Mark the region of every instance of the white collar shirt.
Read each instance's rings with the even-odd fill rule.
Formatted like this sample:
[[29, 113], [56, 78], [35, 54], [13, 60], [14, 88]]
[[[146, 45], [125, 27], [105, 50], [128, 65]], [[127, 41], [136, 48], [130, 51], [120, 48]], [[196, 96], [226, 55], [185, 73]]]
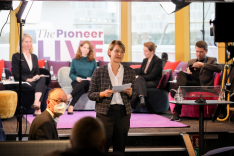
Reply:
[[46, 109], [52, 117], [55, 122], [58, 123], [59, 118], [54, 116], [54, 114], [55, 113], [51, 112], [48, 108]]
[[28, 59], [26, 55], [24, 54], [26, 53], [23, 53], [25, 58], [30, 70], [31, 71], [33, 67], [31, 53], [30, 55], [30, 59]]
[[[112, 70], [111, 64], [109, 62], [108, 67], [108, 71], [112, 86], [118, 85], [122, 85], [124, 72], [124, 69], [122, 64], [120, 64], [120, 69], [119, 67], [117, 75], [114, 74]], [[118, 104], [124, 105], [123, 102], [122, 98], [120, 94], [121, 93], [116, 92], [118, 93], [114, 93], [113, 96], [111, 103], [111, 105]]]

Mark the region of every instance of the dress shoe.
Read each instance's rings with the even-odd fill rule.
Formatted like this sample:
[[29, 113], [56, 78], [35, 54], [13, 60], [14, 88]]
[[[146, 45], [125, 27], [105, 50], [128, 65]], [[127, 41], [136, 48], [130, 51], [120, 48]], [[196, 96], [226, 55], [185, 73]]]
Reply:
[[176, 112], [174, 112], [170, 120], [171, 121], [175, 121], [179, 122], [180, 120], [179, 114]]
[[145, 107], [145, 100], [143, 96], [141, 96], [140, 99], [140, 107], [146, 108]]
[[173, 99], [176, 93], [176, 91], [174, 90], [170, 90], [170, 94]]
[[67, 112], [68, 115], [73, 115], [73, 112]]
[[36, 110], [39, 110], [41, 108], [38, 106], [33, 104], [31, 107], [32, 108]]

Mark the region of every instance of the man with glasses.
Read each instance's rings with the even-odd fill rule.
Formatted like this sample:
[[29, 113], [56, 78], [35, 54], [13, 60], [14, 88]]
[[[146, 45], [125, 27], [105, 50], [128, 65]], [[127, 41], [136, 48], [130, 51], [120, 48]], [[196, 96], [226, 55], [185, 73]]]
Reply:
[[54, 140], [58, 139], [57, 125], [59, 117], [64, 114], [67, 103], [67, 97], [65, 93], [62, 89], [58, 88], [56, 88], [49, 91], [47, 102], [47, 109], [41, 114], [34, 119], [31, 125], [29, 135], [28, 140]]

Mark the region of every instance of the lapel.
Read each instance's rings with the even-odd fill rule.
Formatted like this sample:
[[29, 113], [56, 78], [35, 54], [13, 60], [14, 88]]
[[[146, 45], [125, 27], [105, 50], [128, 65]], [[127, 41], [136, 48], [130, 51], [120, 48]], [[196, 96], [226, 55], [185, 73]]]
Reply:
[[[208, 57], [206, 56], [203, 63], [207, 63], [208, 59]], [[203, 66], [200, 70], [200, 73], [198, 74], [201, 74], [203, 70]]]
[[128, 80], [127, 76], [128, 72], [126, 70], [124, 66], [123, 65], [124, 71], [123, 76], [123, 80], [122, 84], [126, 84], [129, 83], [125, 81]]
[[50, 114], [47, 110], [43, 111], [46, 112], [47, 116], [49, 117], [53, 124], [54, 130], [56, 133], [56, 134], [58, 138], [57, 125], [57, 124], [54, 120]]
[[110, 78], [108, 70], [108, 63], [105, 67], [104, 65], [104, 70], [105, 68], [104, 73], [104, 81], [106, 81], [106, 83], [103, 83], [109, 85], [107, 86], [104, 87], [109, 88], [110, 85], [110, 88], [112, 88], [112, 84]]
[[24, 58], [24, 54], [22, 54], [22, 61], [23, 59], [22, 67], [24, 63], [24, 65], [25, 65], [27, 70], [29, 71], [27, 72], [31, 72], [29, 68], [28, 64], [25, 57]]
[[147, 75], [149, 71], [149, 68], [150, 70], [153, 65], [154, 64], [153, 61], [156, 57], [155, 53], [150, 63], [146, 72]]

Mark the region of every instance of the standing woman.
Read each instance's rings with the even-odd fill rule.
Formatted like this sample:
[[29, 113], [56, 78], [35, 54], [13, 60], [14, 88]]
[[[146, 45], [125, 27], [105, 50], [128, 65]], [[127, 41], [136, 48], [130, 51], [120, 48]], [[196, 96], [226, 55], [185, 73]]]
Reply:
[[145, 43], [144, 44], [143, 50], [144, 52], [145, 58], [143, 61], [136, 77], [136, 85], [137, 95], [140, 99], [140, 105], [141, 107], [145, 107], [145, 98], [147, 98], [147, 88], [155, 88], [157, 87], [162, 76], [162, 61], [159, 57], [155, 55], [155, 50], [157, 46], [152, 42], [147, 42]]
[[[96, 117], [100, 119], [103, 123], [105, 128], [106, 136], [106, 140], [105, 151], [108, 152], [111, 143], [113, 140], [113, 152], [118, 151], [125, 152], [125, 145], [128, 133], [130, 126], [131, 109], [130, 100], [134, 99], [136, 95], [136, 91], [135, 87], [136, 87], [135, 73], [133, 69], [127, 66], [125, 66], [120, 63], [124, 56], [125, 50], [125, 46], [121, 41], [113, 40], [110, 44], [108, 50], [108, 55], [110, 58], [110, 63], [106, 65], [100, 67], [95, 70], [92, 78], [91, 83], [88, 94], [89, 99], [96, 102], [95, 110], [96, 112]], [[133, 85], [122, 92], [115, 92], [111, 90], [112, 86], [119, 85], [127, 84], [130, 83]]]
[[[37, 56], [33, 53], [32, 38], [29, 34], [23, 34], [22, 37], [22, 57], [21, 55], [22, 61], [22, 81], [26, 81], [30, 83], [31, 87], [27, 84], [22, 84], [22, 88], [29, 89], [35, 89], [35, 99], [33, 105], [31, 107], [35, 109], [34, 116], [41, 114], [40, 105], [41, 107], [41, 101], [43, 101], [43, 98], [47, 88], [46, 83], [46, 78], [41, 76], [39, 71], [38, 60]], [[13, 54], [12, 59], [12, 73], [14, 77], [14, 78], [17, 82], [19, 79], [19, 70], [20, 52], [19, 54], [20, 50], [19, 44], [17, 49], [18, 53]]]
[[73, 108], [76, 103], [82, 95], [83, 93], [88, 91], [90, 83], [91, 78], [94, 71], [97, 67], [97, 65], [96, 61], [94, 57], [94, 51], [92, 43], [89, 41], [83, 41], [78, 48], [78, 50], [76, 54], [76, 57], [72, 60], [71, 65], [70, 73], [69, 76], [72, 80], [72, 82], [71, 84], [73, 88], [72, 92], [68, 95], [67, 94], [67, 98], [69, 101], [72, 97], [73, 98], [68, 108], [68, 114], [72, 115], [73, 113]]

